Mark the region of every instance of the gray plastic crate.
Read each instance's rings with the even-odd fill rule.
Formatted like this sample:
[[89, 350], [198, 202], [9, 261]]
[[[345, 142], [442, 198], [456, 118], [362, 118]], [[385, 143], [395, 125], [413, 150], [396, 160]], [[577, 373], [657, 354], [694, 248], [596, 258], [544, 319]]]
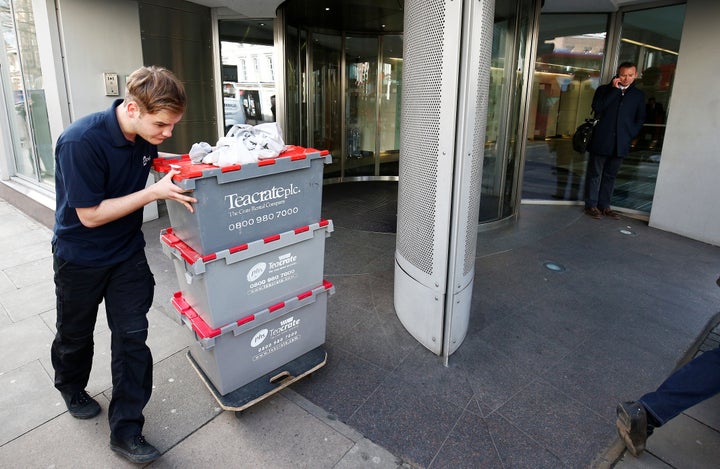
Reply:
[[323, 221], [202, 257], [179, 238], [173, 234], [174, 228], [161, 231], [161, 242], [164, 253], [173, 260], [181, 293], [185, 299], [210, 327], [220, 327], [237, 319], [241, 313], [251, 313], [276, 303], [278, 299], [304, 292], [322, 281], [325, 239], [333, 230], [332, 221]]
[[300, 295], [294, 296], [254, 314], [249, 314], [234, 322], [220, 328], [210, 328], [187, 303], [179, 292], [175, 294], [172, 303], [179, 315], [181, 321], [191, 329], [195, 339], [190, 349], [192, 357], [222, 395], [227, 394], [316, 348], [325, 343], [326, 325], [327, 297], [334, 293], [334, 286], [328, 281]]
[[323, 165], [331, 163], [332, 159], [328, 152], [298, 147], [292, 147], [276, 158], [249, 164], [220, 167], [204, 164], [194, 164], [186, 157], [175, 159], [155, 159], [153, 168], [160, 173], [168, 172], [172, 165], [182, 172], [172, 179], [176, 184], [184, 189], [193, 191], [191, 195], [197, 199], [193, 214], [177, 201], [167, 200], [167, 208], [170, 222], [175, 234], [196, 251], [202, 254], [212, 253], [297, 227], [318, 222], [321, 216]]

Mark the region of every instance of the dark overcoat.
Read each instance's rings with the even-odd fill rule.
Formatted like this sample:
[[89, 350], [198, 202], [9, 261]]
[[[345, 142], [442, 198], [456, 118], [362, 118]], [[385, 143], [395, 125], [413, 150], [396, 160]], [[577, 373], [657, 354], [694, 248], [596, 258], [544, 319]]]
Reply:
[[618, 88], [613, 87], [611, 83], [599, 86], [593, 97], [592, 108], [599, 121], [595, 127], [588, 149], [590, 153], [606, 156], [614, 156], [623, 157], [627, 155], [630, 149], [632, 140], [640, 131], [645, 121], [646, 108], [645, 101], [645, 95], [642, 90], [636, 88], [634, 83], [623, 92]]

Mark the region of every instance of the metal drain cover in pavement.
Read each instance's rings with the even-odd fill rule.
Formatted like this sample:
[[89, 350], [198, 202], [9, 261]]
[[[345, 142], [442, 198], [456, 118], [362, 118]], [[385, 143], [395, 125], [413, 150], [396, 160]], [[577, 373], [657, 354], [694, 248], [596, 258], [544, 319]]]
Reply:
[[550, 262], [546, 262], [543, 264], [545, 268], [554, 272], [562, 272], [566, 270], [565, 267], [559, 264], [552, 262], [548, 261]]

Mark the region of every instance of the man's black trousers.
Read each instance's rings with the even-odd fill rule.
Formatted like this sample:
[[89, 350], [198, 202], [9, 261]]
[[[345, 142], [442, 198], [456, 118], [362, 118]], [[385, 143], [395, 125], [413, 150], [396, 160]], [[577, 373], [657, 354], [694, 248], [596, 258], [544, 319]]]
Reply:
[[91, 370], [94, 347], [93, 335], [99, 305], [104, 299], [108, 324], [111, 332], [111, 364], [113, 391], [108, 413], [111, 435], [121, 439], [141, 434], [144, 422], [143, 409], [149, 400], [152, 389], [152, 355], [146, 343], [148, 332], [147, 313], [152, 303], [155, 283], [144, 252], [140, 250], [127, 260], [111, 266], [90, 267], [69, 263], [54, 255], [54, 264], [57, 305], [56, 335], [51, 350], [52, 363], [55, 371], [55, 388], [64, 393], [73, 394], [86, 388]]

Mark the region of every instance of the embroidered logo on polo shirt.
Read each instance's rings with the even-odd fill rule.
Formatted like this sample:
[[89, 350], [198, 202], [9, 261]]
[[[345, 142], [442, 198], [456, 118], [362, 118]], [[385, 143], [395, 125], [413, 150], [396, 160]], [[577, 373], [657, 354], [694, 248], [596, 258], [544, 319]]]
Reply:
[[144, 156], [143, 157], [143, 166], [147, 166], [147, 164], [151, 162], [153, 157], [146, 155]]

